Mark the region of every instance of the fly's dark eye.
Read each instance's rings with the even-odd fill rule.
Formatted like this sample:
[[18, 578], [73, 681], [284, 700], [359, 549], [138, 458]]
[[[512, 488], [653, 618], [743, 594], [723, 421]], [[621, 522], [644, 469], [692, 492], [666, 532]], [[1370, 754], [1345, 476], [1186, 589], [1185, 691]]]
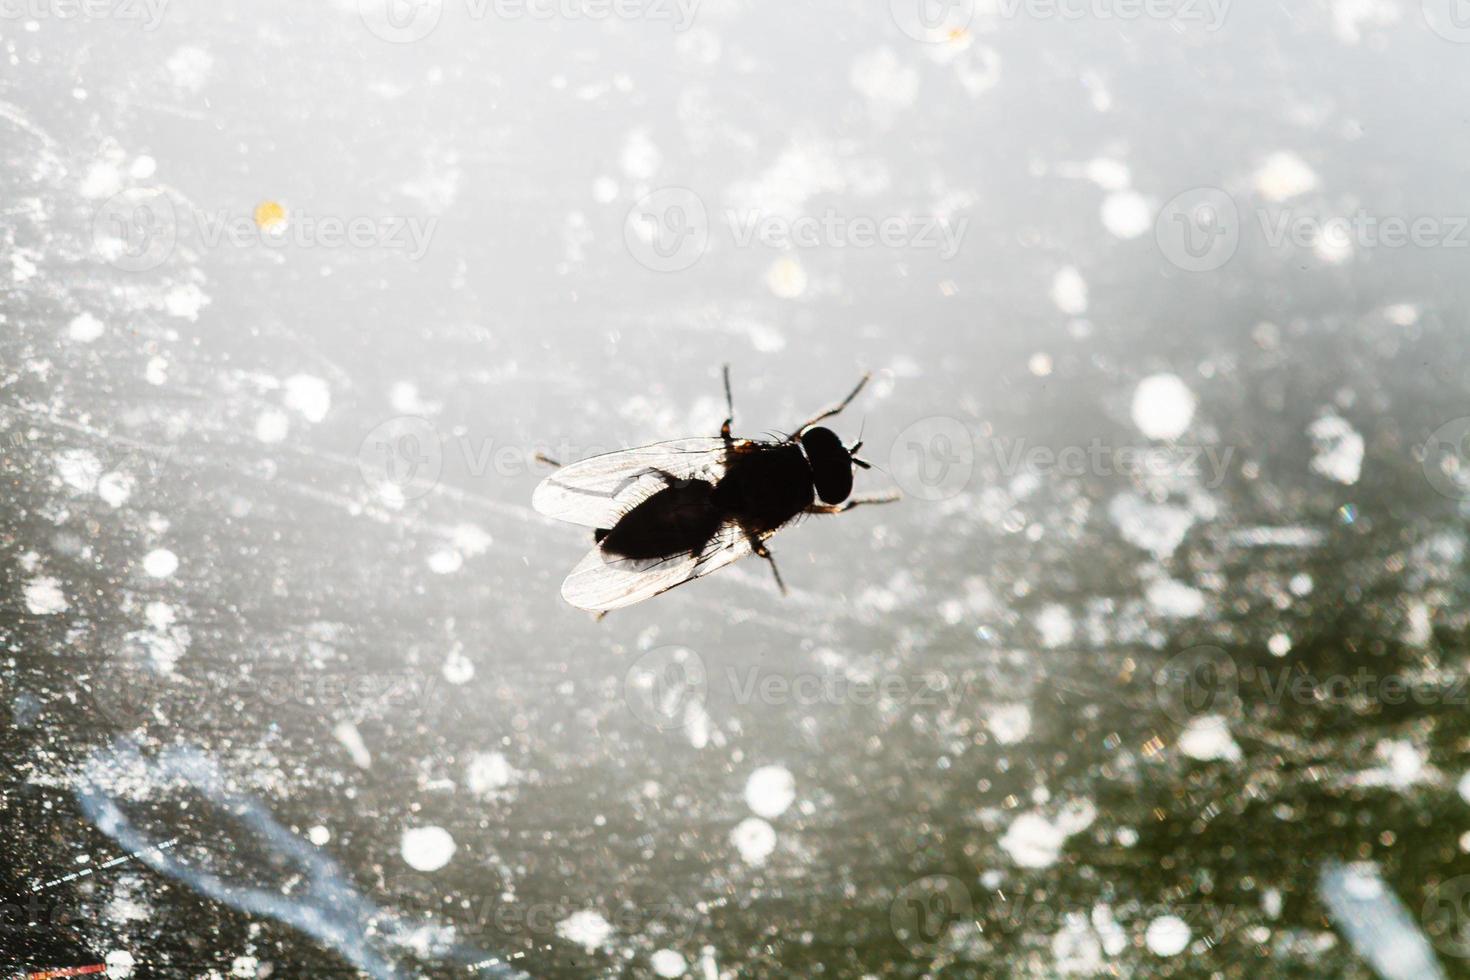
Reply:
[[852, 461], [849, 452], [834, 432], [824, 427], [814, 427], [801, 434], [800, 439], [811, 465], [813, 480], [817, 493], [822, 502], [829, 504], [841, 503], [850, 495], [853, 484]]

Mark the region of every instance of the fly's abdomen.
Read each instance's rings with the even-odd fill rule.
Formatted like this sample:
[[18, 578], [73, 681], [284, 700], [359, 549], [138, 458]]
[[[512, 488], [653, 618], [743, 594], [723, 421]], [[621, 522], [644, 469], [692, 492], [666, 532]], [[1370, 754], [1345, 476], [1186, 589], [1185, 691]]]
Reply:
[[713, 498], [714, 486], [706, 481], [692, 480], [662, 489], [637, 505], [619, 520], [615, 526], [598, 537], [602, 549], [606, 554], [633, 559], [653, 559], [700, 551], [714, 536], [724, 519]]

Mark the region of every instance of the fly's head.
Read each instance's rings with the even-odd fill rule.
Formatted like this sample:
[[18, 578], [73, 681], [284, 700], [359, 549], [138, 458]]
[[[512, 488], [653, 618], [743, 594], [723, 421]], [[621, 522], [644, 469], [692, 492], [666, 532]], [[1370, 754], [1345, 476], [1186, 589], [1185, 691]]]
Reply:
[[833, 431], [824, 427], [814, 426], [805, 430], [798, 436], [811, 467], [817, 495], [824, 504], [838, 504], [847, 499], [853, 488], [853, 466], [868, 469], [870, 465], [855, 455], [863, 443], [859, 442], [850, 447], [845, 446]]

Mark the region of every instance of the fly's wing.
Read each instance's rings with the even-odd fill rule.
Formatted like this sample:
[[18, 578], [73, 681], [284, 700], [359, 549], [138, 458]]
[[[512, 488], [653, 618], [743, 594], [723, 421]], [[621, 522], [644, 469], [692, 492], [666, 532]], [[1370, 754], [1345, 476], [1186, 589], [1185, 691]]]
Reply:
[[702, 479], [714, 483], [724, 475], [725, 453], [722, 439], [715, 437], [679, 439], [595, 456], [564, 466], [543, 480], [532, 494], [532, 505], [537, 512], [553, 518], [593, 528], [611, 528], [632, 505], [647, 495], [650, 489], [666, 486], [665, 473], [676, 479]]
[[605, 611], [629, 606], [724, 567], [752, 553], [750, 538], [738, 524], [726, 522], [699, 553], [687, 552], [659, 559], [631, 559], [605, 554], [600, 545], [593, 548], [574, 568], [563, 583], [561, 596], [572, 605], [591, 611]]

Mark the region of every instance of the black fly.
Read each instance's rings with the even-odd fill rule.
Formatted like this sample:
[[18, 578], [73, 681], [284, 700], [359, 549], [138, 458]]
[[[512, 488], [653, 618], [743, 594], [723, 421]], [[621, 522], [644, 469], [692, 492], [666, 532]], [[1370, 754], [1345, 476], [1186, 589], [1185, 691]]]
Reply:
[[840, 413], [870, 380], [867, 373], [841, 402], [819, 413], [779, 440], [745, 440], [732, 437], [733, 402], [727, 365], [723, 374], [728, 413], [718, 437], [681, 439], [595, 456], [563, 467], [543, 481], [533, 493], [532, 504], [543, 515], [593, 528], [596, 545], [565, 579], [561, 595], [574, 606], [600, 612], [631, 605], [717, 570], [753, 553], [767, 560], [783, 593], [786, 589], [766, 542], [779, 529], [805, 514], [837, 514], [861, 504], [894, 501], [896, 496], [851, 497], [854, 467], [869, 468], [856, 454], [862, 443], [846, 447], [832, 430], [815, 424]]

